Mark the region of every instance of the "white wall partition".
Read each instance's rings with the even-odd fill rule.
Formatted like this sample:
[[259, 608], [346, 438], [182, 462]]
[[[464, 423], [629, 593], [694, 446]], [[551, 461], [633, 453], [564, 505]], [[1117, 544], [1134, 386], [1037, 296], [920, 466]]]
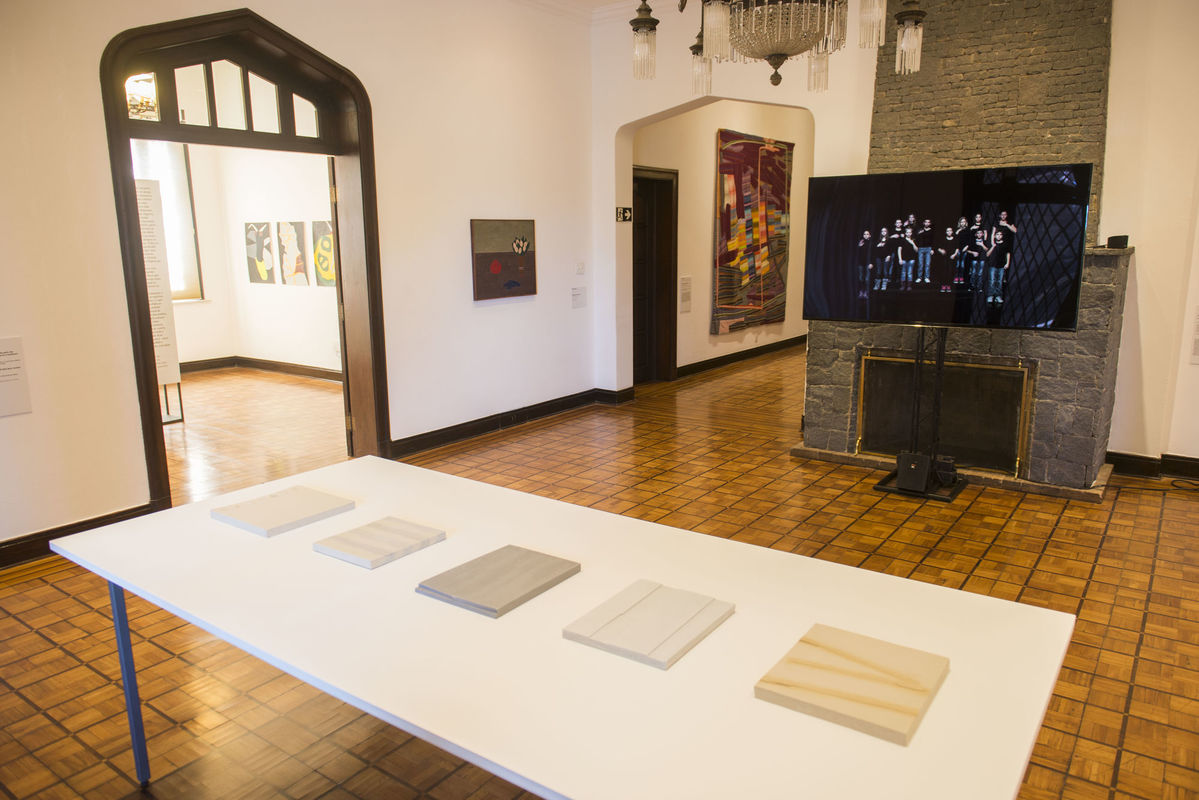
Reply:
[[[813, 118], [806, 110], [756, 103], [720, 101], [644, 126], [634, 135], [633, 160], [635, 164], [679, 171], [678, 275], [692, 278], [692, 307], [689, 313], [680, 307], [677, 319], [677, 364], [681, 366], [799, 336], [808, 330], [802, 315], [804, 257], [808, 177], [812, 174]], [[790, 232], [786, 316], [784, 322], [753, 327], [721, 336], [709, 334], [713, 291], [713, 236], [717, 158], [716, 135], [721, 127], [794, 144], [790, 201]]]

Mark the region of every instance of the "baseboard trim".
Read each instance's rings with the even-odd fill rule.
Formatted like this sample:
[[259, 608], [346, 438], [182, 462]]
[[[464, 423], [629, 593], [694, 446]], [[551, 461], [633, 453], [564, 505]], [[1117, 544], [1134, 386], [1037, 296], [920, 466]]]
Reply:
[[1113, 465], [1116, 472], [1120, 474], [1147, 477], [1169, 476], [1193, 479], [1199, 479], [1199, 458], [1166, 454], [1158, 458], [1109, 451], [1106, 455], [1106, 461]]
[[676, 373], [679, 378], [727, 365], [769, 353], [797, 346], [806, 343], [807, 333], [802, 335], [714, 358], [677, 367]]
[[1145, 456], [1108, 451], [1105, 458], [1106, 462], [1113, 465], [1114, 471], [1119, 474], [1144, 477], [1155, 477], [1161, 474], [1161, 459]]
[[342, 371], [243, 356], [228, 356], [216, 358], [184, 362], [180, 362], [180, 372], [187, 373], [215, 369], [238, 367], [258, 369], [300, 376], [342, 382], [343, 376]]
[[48, 544], [53, 539], [129, 519], [170, 507], [170, 503], [157, 503], [150, 503], [44, 531], [0, 542], [0, 568], [5, 568], [52, 554]]
[[444, 428], [392, 441], [389, 452], [390, 458], [399, 458], [426, 450], [447, 445], [565, 411], [594, 404], [620, 404], [634, 399], [634, 389], [630, 387], [622, 390], [592, 389], [513, 410], [458, 424]]

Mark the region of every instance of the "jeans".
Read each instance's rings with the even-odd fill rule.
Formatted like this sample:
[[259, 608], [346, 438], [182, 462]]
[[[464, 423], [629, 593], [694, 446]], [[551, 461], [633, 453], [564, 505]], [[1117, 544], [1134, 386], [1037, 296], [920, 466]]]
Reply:
[[956, 263], [955, 280], [956, 283], [965, 282], [967, 270], [970, 260], [965, 254], [957, 256]]
[[976, 259], [971, 262], [972, 264], [970, 282], [972, 288], [977, 291], [981, 290], [983, 281], [984, 269], [986, 262], [984, 259]]
[[901, 282], [911, 282], [913, 275], [913, 269], [916, 262], [913, 260], [903, 260], [901, 263]]
[[922, 280], [929, 283], [930, 277], [930, 268], [932, 251], [932, 247], [922, 247], [918, 249], [918, 265], [917, 280]]
[[1000, 266], [992, 266], [989, 270], [989, 278], [987, 292], [988, 298], [995, 298], [1002, 299], [1002, 294], [1004, 274], [1004, 269]]

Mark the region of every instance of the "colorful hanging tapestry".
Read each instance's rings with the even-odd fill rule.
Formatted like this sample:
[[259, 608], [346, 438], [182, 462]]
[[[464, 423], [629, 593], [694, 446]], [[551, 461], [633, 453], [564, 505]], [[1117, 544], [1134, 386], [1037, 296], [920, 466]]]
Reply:
[[785, 319], [786, 285], [789, 248], [791, 172], [794, 144], [721, 129], [718, 133], [718, 168], [716, 196], [715, 242], [711, 334], [724, 334], [751, 326], [779, 322]]
[[276, 226], [278, 236], [281, 278], [284, 285], [309, 285], [308, 273], [307, 244], [304, 232], [304, 222], [278, 222]]

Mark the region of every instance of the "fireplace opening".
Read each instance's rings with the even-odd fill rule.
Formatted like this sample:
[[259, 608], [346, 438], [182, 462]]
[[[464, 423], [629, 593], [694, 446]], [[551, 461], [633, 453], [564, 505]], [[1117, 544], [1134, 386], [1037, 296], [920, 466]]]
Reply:
[[[939, 454], [953, 456], [958, 466], [994, 470], [1017, 476], [1026, 460], [1025, 448], [1031, 387], [1030, 368], [1025, 365], [993, 365], [945, 361], [943, 376]], [[890, 457], [913, 448], [911, 431], [914, 358], [863, 355], [860, 370], [857, 452]], [[929, 377], [931, 366], [926, 362], [921, 398], [920, 450], [928, 452], [932, 444], [933, 381]]]

